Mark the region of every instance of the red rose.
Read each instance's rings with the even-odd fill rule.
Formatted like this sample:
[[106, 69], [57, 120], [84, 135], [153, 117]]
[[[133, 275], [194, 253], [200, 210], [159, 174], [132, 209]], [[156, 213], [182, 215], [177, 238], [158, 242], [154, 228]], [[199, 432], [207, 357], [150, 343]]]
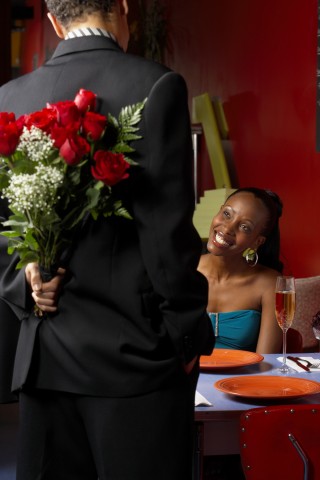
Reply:
[[75, 98], [74, 102], [77, 106], [81, 113], [84, 113], [90, 110], [95, 110], [96, 104], [96, 96], [93, 92], [85, 90], [86, 89], [80, 89], [78, 93]]
[[63, 127], [55, 124], [51, 130], [50, 135], [51, 138], [54, 142], [55, 147], [60, 149], [60, 148], [66, 140], [67, 138], [71, 138], [75, 137], [79, 135], [77, 126], [71, 125], [67, 127]]
[[22, 115], [16, 120], [16, 124], [20, 132], [21, 133], [23, 129], [23, 128], [25, 125], [25, 119], [26, 115]]
[[51, 129], [50, 136], [54, 143], [54, 146], [59, 149], [61, 147], [68, 137], [68, 133], [67, 129], [58, 125], [56, 125]]
[[129, 167], [129, 165], [122, 154], [117, 154], [107, 151], [100, 150], [95, 153], [94, 157], [95, 163], [91, 168], [91, 170], [93, 177], [109, 186], [113, 186], [120, 181], [128, 177], [130, 175], [126, 171]]
[[29, 129], [33, 126], [38, 128], [47, 133], [49, 132], [52, 126], [56, 123], [57, 119], [55, 112], [52, 109], [45, 108], [40, 111], [37, 111], [30, 114], [25, 115], [24, 122], [25, 126]]
[[15, 114], [11, 112], [0, 112], [0, 125], [5, 125], [11, 122], [14, 122], [15, 120]]
[[54, 112], [57, 118], [58, 124], [61, 126], [67, 126], [71, 125], [75, 127], [79, 128], [80, 124], [80, 119], [81, 115], [79, 110], [73, 101], [62, 101], [54, 104], [47, 104], [48, 109]]
[[107, 123], [107, 118], [104, 116], [97, 113], [91, 112], [86, 112], [84, 116], [82, 121], [82, 125], [83, 131], [89, 142], [90, 141], [99, 141], [102, 136], [105, 130]]
[[61, 146], [59, 151], [60, 155], [65, 161], [69, 165], [77, 165], [85, 155], [89, 154], [90, 150], [90, 146], [86, 140], [76, 134], [68, 136], [68, 137]]
[[7, 124], [0, 124], [0, 154], [4, 156], [8, 156], [14, 153], [19, 142], [20, 134], [21, 132], [17, 126], [15, 122], [11, 122]]
[[13, 154], [19, 142], [20, 134], [21, 134], [21, 130], [15, 121], [15, 116], [13, 113], [1, 112], [0, 115], [0, 154], [4, 156], [8, 156]]

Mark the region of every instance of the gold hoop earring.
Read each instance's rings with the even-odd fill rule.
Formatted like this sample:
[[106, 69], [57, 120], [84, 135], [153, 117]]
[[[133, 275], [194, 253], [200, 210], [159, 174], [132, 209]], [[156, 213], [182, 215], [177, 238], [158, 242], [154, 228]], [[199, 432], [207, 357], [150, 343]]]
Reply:
[[249, 248], [243, 252], [243, 256], [250, 267], [254, 267], [257, 265], [258, 261], [258, 254], [256, 250]]

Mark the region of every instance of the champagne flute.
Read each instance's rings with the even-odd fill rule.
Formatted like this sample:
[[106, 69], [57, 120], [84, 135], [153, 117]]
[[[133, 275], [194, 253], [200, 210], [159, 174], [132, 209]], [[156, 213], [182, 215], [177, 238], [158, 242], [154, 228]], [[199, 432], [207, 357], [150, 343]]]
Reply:
[[276, 296], [275, 303], [275, 311], [278, 324], [283, 332], [283, 363], [279, 370], [282, 373], [288, 373], [295, 371], [289, 368], [286, 362], [286, 348], [287, 332], [291, 325], [292, 324], [295, 312], [296, 295], [295, 290], [295, 280], [293, 276], [277, 276], [275, 295]]

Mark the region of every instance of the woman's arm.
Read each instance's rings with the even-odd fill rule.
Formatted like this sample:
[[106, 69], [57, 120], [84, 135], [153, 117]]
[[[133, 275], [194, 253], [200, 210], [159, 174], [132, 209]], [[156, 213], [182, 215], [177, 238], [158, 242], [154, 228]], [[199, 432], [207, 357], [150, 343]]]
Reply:
[[262, 311], [260, 332], [257, 345], [256, 352], [263, 354], [270, 353], [281, 353], [282, 337], [282, 331], [277, 322], [275, 314], [275, 288], [277, 272], [268, 275], [264, 287], [262, 297]]

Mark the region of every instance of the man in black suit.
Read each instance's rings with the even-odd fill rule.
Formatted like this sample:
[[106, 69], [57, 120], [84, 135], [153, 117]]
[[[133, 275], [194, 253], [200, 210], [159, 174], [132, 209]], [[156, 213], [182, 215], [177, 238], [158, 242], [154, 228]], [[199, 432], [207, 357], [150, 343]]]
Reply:
[[[50, 19], [61, 41], [51, 59], [39, 69], [0, 88], [0, 111], [12, 111], [18, 115], [43, 108], [46, 103], [73, 99], [80, 87], [97, 93], [100, 113], [117, 115], [123, 106], [147, 100], [139, 127], [142, 139], [134, 143], [138, 165], [119, 189], [134, 220], [113, 217], [87, 221], [72, 248], [65, 278], [63, 272], [48, 283], [41, 283], [37, 265], [29, 264], [24, 271], [14, 271], [14, 261], [2, 255], [1, 266], [0, 294], [22, 320], [13, 378], [13, 390], [20, 391], [21, 431], [17, 473], [17, 480], [116, 480], [191, 480], [193, 411], [199, 354], [211, 352], [214, 342], [212, 328], [206, 313], [208, 283], [197, 271], [201, 242], [192, 224], [194, 200], [192, 176], [192, 150], [186, 86], [181, 76], [156, 63], [125, 53], [129, 38], [127, 19], [127, 0], [46, 0]], [[31, 296], [36, 304], [49, 314], [44, 320], [32, 314]]]

